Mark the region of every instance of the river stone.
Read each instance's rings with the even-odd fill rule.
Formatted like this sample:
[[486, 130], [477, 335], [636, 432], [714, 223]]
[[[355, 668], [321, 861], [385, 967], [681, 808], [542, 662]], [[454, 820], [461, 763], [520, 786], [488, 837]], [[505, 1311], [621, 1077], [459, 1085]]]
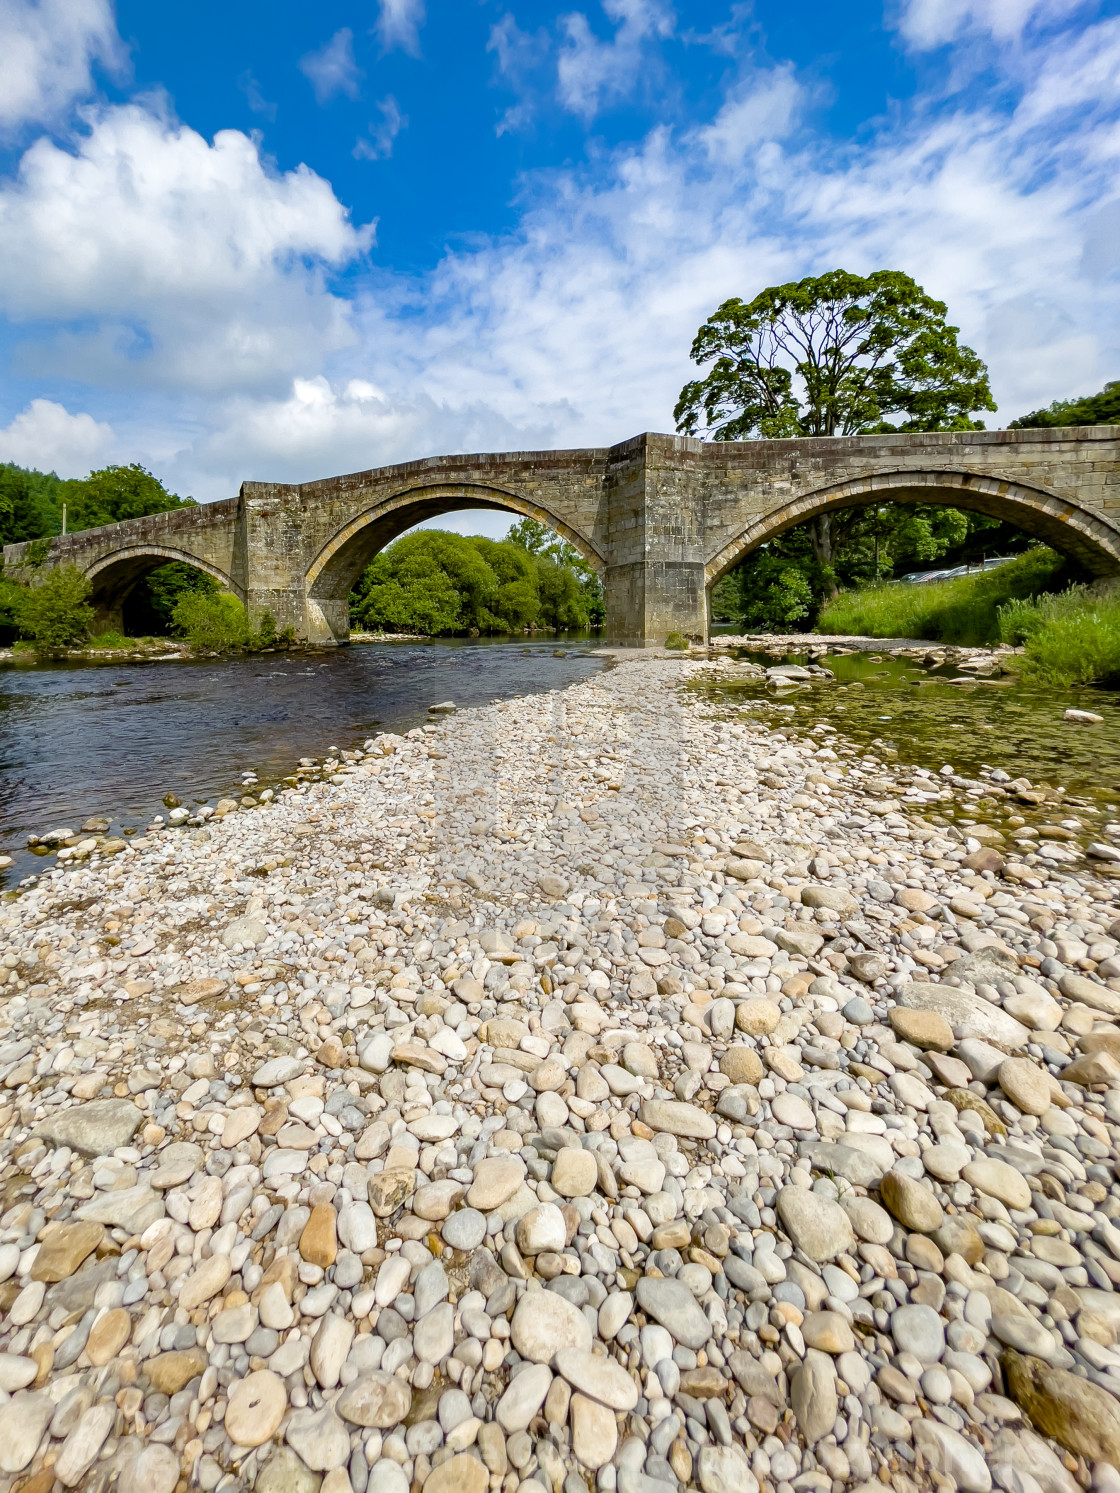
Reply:
[[201, 1262], [183, 1281], [179, 1296], [179, 1305], [189, 1311], [208, 1301], [225, 1287], [232, 1272], [230, 1257], [226, 1254], [216, 1254]]
[[704, 1346], [712, 1336], [711, 1324], [687, 1286], [675, 1279], [642, 1276], [636, 1284], [636, 1296], [639, 1307], [651, 1318], [665, 1328], [678, 1343], [695, 1351]]
[[1020, 1352], [1051, 1362], [1057, 1353], [1058, 1343], [1054, 1335], [1033, 1317], [1020, 1313], [1003, 1314], [996, 1312], [991, 1321], [991, 1334], [1003, 1344]]
[[487, 1213], [499, 1207], [515, 1194], [527, 1175], [525, 1164], [515, 1156], [506, 1155], [486, 1158], [479, 1162], [474, 1171], [474, 1177], [465, 1201], [469, 1207]]
[[169, 1446], [151, 1442], [126, 1463], [117, 1484], [118, 1493], [174, 1493], [179, 1478], [180, 1468], [179, 1459]]
[[224, 993], [227, 988], [227, 982], [214, 978], [199, 978], [187, 982], [174, 989], [174, 997], [183, 1005], [190, 1006], [208, 999], [213, 999]]
[[1120, 1404], [1108, 1391], [1073, 1373], [1047, 1365], [1040, 1359], [1008, 1349], [1000, 1356], [1009, 1395], [1024, 1411], [1037, 1430], [1057, 1441], [1075, 1455], [1082, 1456], [1090, 1463], [1104, 1462], [1114, 1467], [1120, 1465]]
[[856, 898], [846, 889], [823, 885], [810, 885], [802, 888], [800, 898], [802, 905], [814, 909], [822, 908], [833, 911], [844, 917], [855, 916], [859, 911], [859, 904]]
[[702, 1493], [757, 1493], [759, 1484], [750, 1468], [747, 1457], [742, 1447], [733, 1444], [729, 1446], [704, 1445], [700, 1447], [697, 1459], [696, 1474]]
[[550, 1179], [551, 1184], [556, 1193], [565, 1198], [589, 1197], [595, 1190], [598, 1176], [595, 1154], [578, 1147], [563, 1147], [557, 1152]]
[[125, 1308], [116, 1308], [106, 1312], [93, 1324], [88, 1337], [85, 1351], [94, 1367], [101, 1367], [113, 1359], [129, 1339], [132, 1326], [130, 1315]]
[[998, 1082], [1005, 1095], [1023, 1114], [1042, 1116], [1051, 1106], [1051, 1085], [1048, 1075], [1036, 1064], [1027, 1058], [1009, 1057], [1003, 1061], [998, 1071]]
[[813, 1445], [832, 1430], [838, 1413], [838, 1401], [836, 1387], [836, 1372], [831, 1358], [825, 1353], [808, 1347], [803, 1362], [793, 1375], [790, 1386], [790, 1402], [802, 1433], [809, 1444]]
[[169, 1396], [175, 1394], [194, 1378], [205, 1372], [207, 1365], [207, 1355], [199, 1348], [167, 1351], [149, 1359], [145, 1365], [145, 1370], [154, 1387], [160, 1392]]
[[913, 1437], [916, 1448], [921, 1451], [928, 1466], [951, 1480], [953, 1486], [965, 1493], [991, 1493], [992, 1478], [983, 1452], [958, 1432], [931, 1419], [919, 1418], [913, 1425]]
[[256, 948], [266, 941], [269, 932], [261, 920], [248, 916], [244, 916], [231, 922], [222, 933], [221, 942], [226, 949], [233, 949], [237, 944], [245, 948]]
[[727, 1049], [719, 1061], [720, 1072], [730, 1079], [733, 1085], [748, 1084], [756, 1086], [764, 1076], [763, 1064], [755, 1049], [745, 1044], [735, 1044]]
[[917, 1010], [930, 1010], [942, 1016], [952, 1029], [957, 1040], [972, 1037], [980, 1038], [1008, 1051], [1019, 1051], [1031, 1040], [1028, 1029], [997, 1007], [968, 990], [922, 982], [911, 982], [898, 987], [895, 998], [898, 1005]]
[[134, 1104], [125, 1098], [94, 1101], [65, 1109], [43, 1121], [34, 1128], [34, 1134], [53, 1146], [66, 1146], [88, 1156], [107, 1155], [119, 1148], [127, 1145], [143, 1121], [145, 1114]]
[[37, 1376], [38, 1366], [36, 1360], [32, 1358], [0, 1351], [0, 1390], [7, 1394], [23, 1389], [32, 1383]]
[[1031, 1206], [1031, 1191], [1025, 1177], [1011, 1165], [998, 1159], [982, 1158], [970, 1163], [963, 1169], [963, 1179], [978, 1191], [996, 1198], [1008, 1207], [1021, 1210]]
[[888, 1213], [872, 1199], [848, 1192], [840, 1202], [847, 1214], [857, 1237], [871, 1244], [886, 1245], [893, 1236], [894, 1224]]
[[[259, 1474], [254, 1485], [254, 1493], [319, 1493], [320, 1478], [308, 1469], [289, 1447], [281, 1446], [274, 1451]], [[406, 1483], [404, 1493], [408, 1493]], [[396, 1466], [389, 1463], [381, 1465]]]
[[449, 1216], [442, 1225], [441, 1236], [444, 1242], [454, 1249], [469, 1252], [481, 1244], [486, 1234], [486, 1219], [484, 1214], [476, 1209], [468, 1207], [458, 1209]]
[[103, 1402], [88, 1408], [66, 1438], [54, 1464], [54, 1476], [67, 1487], [73, 1488], [80, 1486], [113, 1427], [117, 1412], [116, 1404]]
[[545, 1203], [529, 1209], [518, 1221], [516, 1228], [516, 1245], [523, 1255], [533, 1256], [546, 1252], [560, 1252], [566, 1247], [567, 1231], [564, 1216], [559, 1207], [551, 1203]]
[[533, 1364], [514, 1375], [495, 1408], [495, 1419], [508, 1436], [525, 1430], [544, 1402], [553, 1381], [552, 1370], [544, 1363]]
[[402, 1423], [409, 1411], [412, 1399], [411, 1390], [404, 1380], [380, 1370], [370, 1370], [344, 1389], [335, 1406], [338, 1414], [347, 1421], [365, 1428], [387, 1429]]
[[304, 1065], [302, 1061], [290, 1056], [279, 1056], [268, 1060], [259, 1066], [252, 1075], [252, 1086], [259, 1088], [270, 1088], [285, 1085], [303, 1073]]
[[835, 1356], [855, 1349], [855, 1339], [851, 1328], [846, 1318], [836, 1311], [814, 1311], [805, 1315], [801, 1325], [802, 1335], [807, 1346]]
[[334, 1264], [337, 1254], [337, 1220], [334, 1208], [328, 1203], [321, 1203], [313, 1207], [299, 1239], [298, 1247], [300, 1256], [306, 1261], [325, 1270]]
[[627, 1412], [635, 1408], [639, 1395], [638, 1386], [628, 1372], [617, 1361], [602, 1354], [576, 1348], [564, 1348], [555, 1354], [554, 1367], [573, 1388], [616, 1411]]
[[560, 1349], [573, 1347], [588, 1351], [591, 1346], [591, 1328], [580, 1309], [552, 1290], [532, 1290], [522, 1296], [512, 1317], [510, 1337], [513, 1346], [522, 1357], [538, 1364], [549, 1364]]
[[944, 1216], [943, 1208], [930, 1189], [904, 1172], [892, 1169], [884, 1175], [879, 1184], [880, 1195], [884, 1204], [905, 1228], [924, 1234], [933, 1233], [940, 1225]]
[[[454, 1456], [431, 1471], [423, 1484], [423, 1493], [485, 1493], [489, 1485], [489, 1474], [484, 1464], [470, 1453], [463, 1452]], [[567, 886], [560, 881], [565, 890], [552, 895], [563, 896]], [[560, 878], [546, 878], [558, 882]]]
[[944, 1016], [933, 1010], [913, 1009], [903, 1006], [893, 1006], [888, 1014], [892, 1030], [898, 1038], [926, 1050], [948, 1051], [954, 1044], [954, 1033]]
[[900, 1351], [910, 1352], [924, 1365], [931, 1365], [940, 1361], [945, 1351], [945, 1328], [941, 1318], [929, 1305], [909, 1304], [898, 1307], [891, 1313], [890, 1322], [891, 1335]]
[[349, 1435], [344, 1424], [328, 1405], [319, 1410], [305, 1409], [295, 1411], [289, 1418], [285, 1431], [285, 1439], [308, 1467], [317, 1472], [327, 1472], [346, 1463], [350, 1453]]
[[617, 1448], [618, 1431], [615, 1414], [607, 1406], [580, 1393], [571, 1395], [570, 1410], [572, 1449], [577, 1460], [590, 1470], [596, 1471], [611, 1461]]
[[131, 1234], [142, 1234], [150, 1225], [165, 1217], [165, 1207], [161, 1196], [143, 1183], [132, 1187], [100, 1194], [75, 1210], [75, 1218], [126, 1229]]
[[710, 1139], [716, 1135], [716, 1122], [712, 1116], [697, 1106], [679, 1101], [654, 1099], [646, 1101], [642, 1104], [639, 1117], [650, 1129], [685, 1138]]
[[[774, 1001], [762, 998], [752, 998], [736, 1003], [736, 1028], [755, 1038], [772, 1034], [781, 1018], [781, 1009]], [[734, 1080], [738, 1081], [757, 1081], [755, 1080]]]
[[44, 1432], [53, 1417], [56, 1405], [48, 1393], [18, 1393], [0, 1406], [0, 1471], [9, 1474], [19, 1473], [30, 1464]]
[[[162, 1190], [178, 1186], [187, 1181], [204, 1163], [204, 1153], [201, 1147], [191, 1142], [174, 1142], [158, 1153], [158, 1165], [148, 1180], [151, 1187]], [[223, 1132], [223, 1145], [227, 1145], [226, 1132], [229, 1128], [231, 1116], [226, 1120]], [[234, 1110], [233, 1115], [240, 1113]]]
[[843, 1208], [836, 1202], [806, 1188], [786, 1185], [778, 1192], [775, 1205], [782, 1226], [796, 1247], [817, 1263], [824, 1263], [853, 1248], [855, 1240], [851, 1223]]
[[454, 1308], [450, 1302], [444, 1302], [430, 1309], [415, 1325], [413, 1331], [414, 1351], [421, 1362], [435, 1366], [450, 1354], [454, 1345]]
[[[893, 1150], [888, 1160], [839, 1141], [802, 1141], [798, 1147], [798, 1156], [809, 1162], [811, 1167], [828, 1175], [842, 1178], [856, 1186], [868, 1188], [876, 1184], [893, 1161]], [[861, 1137], [862, 1139], [883, 1140], [883, 1137]]]
[[329, 1310], [322, 1318], [313, 1338], [309, 1358], [309, 1364], [319, 1384], [325, 1389], [332, 1389], [338, 1384], [342, 1369], [350, 1350], [355, 1331], [354, 1322]]
[[31, 1279], [51, 1283], [71, 1277], [81, 1264], [100, 1244], [105, 1234], [104, 1225], [93, 1222], [62, 1223], [42, 1240], [31, 1271]]

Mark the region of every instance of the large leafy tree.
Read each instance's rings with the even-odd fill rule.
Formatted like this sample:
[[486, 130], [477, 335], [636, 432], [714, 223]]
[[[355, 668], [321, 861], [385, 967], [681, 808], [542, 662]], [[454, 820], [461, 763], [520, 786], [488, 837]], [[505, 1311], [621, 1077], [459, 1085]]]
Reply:
[[605, 602], [601, 583], [595, 570], [573, 545], [545, 525], [526, 516], [511, 526], [506, 535], [507, 541], [525, 550], [535, 558], [542, 606], [542, 619], [550, 626], [560, 630], [602, 626], [605, 619]]
[[1055, 401], [1048, 408], [1036, 410], [1010, 423], [1010, 428], [1039, 428], [1120, 423], [1120, 380], [1106, 383], [1101, 393], [1063, 401]]
[[90, 472], [86, 478], [62, 483], [59, 498], [67, 504], [67, 526], [72, 532], [194, 505], [194, 500], [169, 493], [161, 481], [139, 464], [116, 465]]
[[[946, 321], [947, 308], [901, 271], [879, 271], [865, 277], [839, 270], [766, 289], [748, 303], [736, 298], [725, 301], [698, 331], [690, 353], [697, 365], [711, 364], [705, 376], [684, 386], [674, 412], [678, 430], [716, 440], [829, 436], [879, 432], [983, 428], [974, 412], [995, 409], [984, 362], [958, 339], [958, 329]], [[833, 569], [837, 548], [837, 518], [826, 512], [805, 525], [825, 594], [836, 591]]]

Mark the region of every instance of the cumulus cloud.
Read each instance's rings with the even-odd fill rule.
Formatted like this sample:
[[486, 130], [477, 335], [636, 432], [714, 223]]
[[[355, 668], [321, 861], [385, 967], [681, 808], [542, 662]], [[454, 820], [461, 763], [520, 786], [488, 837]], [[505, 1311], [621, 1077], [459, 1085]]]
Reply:
[[2, 0], [0, 7], [0, 130], [10, 131], [24, 124], [48, 124], [63, 116], [75, 100], [87, 96], [92, 89], [91, 68], [96, 61], [112, 71], [119, 71], [124, 61], [124, 50], [117, 35], [110, 0]]
[[425, 20], [425, 0], [379, 0], [379, 14], [374, 29], [385, 51], [399, 49], [413, 56], [420, 56], [419, 32]]
[[1045, 24], [1063, 18], [1084, 7], [1087, 0], [903, 0], [898, 16], [898, 26], [906, 42], [917, 50], [927, 50], [942, 46], [968, 34], [986, 35], [1002, 42], [1018, 39], [1030, 24]]
[[324, 46], [300, 59], [299, 68], [311, 83], [318, 103], [324, 105], [340, 92], [355, 99], [359, 96], [362, 73], [355, 60], [353, 52], [353, 33], [350, 28], [343, 28], [334, 34]]
[[659, 0], [603, 0], [603, 10], [616, 27], [612, 40], [605, 42], [593, 34], [586, 15], [577, 11], [563, 18], [564, 41], [557, 59], [557, 94], [564, 107], [588, 121], [601, 109], [632, 94], [647, 63], [647, 42], [665, 39], [673, 32], [674, 14]]
[[137, 104], [94, 111], [69, 149], [41, 138], [23, 155], [16, 177], [0, 186], [0, 312], [33, 327], [24, 356], [30, 366], [104, 383], [169, 383], [180, 389], [221, 390], [264, 382], [284, 386], [292, 374], [345, 345], [351, 335], [349, 304], [327, 290], [325, 272], [349, 263], [369, 245], [372, 230], [355, 228], [328, 183], [304, 166], [282, 174], [268, 167], [255, 140], [236, 130], [220, 131], [211, 142], [182, 124]]
[[112, 426], [95, 420], [87, 413], [71, 414], [63, 405], [37, 397], [0, 432], [0, 460], [53, 471], [64, 477], [83, 476], [107, 458], [116, 441]]

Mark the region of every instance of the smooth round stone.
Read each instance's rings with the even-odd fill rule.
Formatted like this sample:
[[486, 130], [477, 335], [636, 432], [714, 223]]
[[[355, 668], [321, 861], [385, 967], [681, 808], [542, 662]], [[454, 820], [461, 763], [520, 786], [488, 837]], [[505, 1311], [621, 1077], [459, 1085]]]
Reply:
[[1048, 1360], [1052, 1359], [1056, 1353], [1058, 1345], [1055, 1335], [1032, 1317], [1017, 1312], [993, 1315], [990, 1332], [1003, 1344], [1020, 1352]]
[[711, 1325], [692, 1293], [680, 1280], [643, 1276], [637, 1281], [636, 1294], [639, 1307], [665, 1329], [675, 1341], [695, 1351], [704, 1346], [711, 1336]]
[[577, 1392], [571, 1397], [570, 1412], [572, 1436], [572, 1449], [578, 1461], [591, 1470], [597, 1470], [611, 1461], [617, 1448], [617, 1422], [614, 1412], [606, 1406]]
[[379, 1370], [371, 1370], [345, 1388], [336, 1403], [336, 1411], [344, 1420], [365, 1428], [387, 1429], [401, 1423], [409, 1412], [412, 1396], [409, 1386], [402, 1379]]
[[468, 1207], [459, 1209], [450, 1215], [443, 1225], [441, 1231], [442, 1240], [451, 1247], [461, 1251], [472, 1250], [482, 1243], [486, 1233], [486, 1220], [483, 1213], [473, 1208]]
[[736, 1027], [751, 1037], [769, 1036], [775, 1030], [781, 1018], [781, 1010], [775, 1002], [761, 998], [754, 998], [736, 1003]]
[[628, 1372], [615, 1360], [588, 1350], [565, 1348], [555, 1354], [554, 1367], [573, 1388], [615, 1411], [628, 1412], [634, 1408], [638, 1399], [638, 1385]]
[[817, 1125], [812, 1108], [805, 1100], [796, 1095], [785, 1092], [776, 1097], [771, 1104], [771, 1110], [775, 1119], [781, 1124], [798, 1131], [815, 1133]]
[[370, 1471], [365, 1493], [409, 1493], [409, 1484], [407, 1476], [398, 1464], [386, 1458], [381, 1458]]
[[790, 1185], [782, 1188], [777, 1194], [775, 1206], [783, 1227], [795, 1245], [817, 1263], [823, 1263], [852, 1248], [855, 1242], [852, 1225], [847, 1214], [839, 1204], [809, 1189]]
[[931, 1307], [919, 1304], [911, 1304], [898, 1307], [891, 1313], [890, 1322], [891, 1335], [900, 1351], [909, 1352], [925, 1366], [939, 1362], [945, 1351], [945, 1323]]
[[[6, 1393], [11, 1394], [31, 1384], [37, 1377], [39, 1366], [36, 1360], [29, 1357], [0, 1352], [0, 1389]], [[124, 1313], [126, 1320], [128, 1314]]]
[[720, 1071], [729, 1079], [733, 1085], [746, 1084], [756, 1085], [762, 1080], [764, 1072], [762, 1061], [753, 1047], [742, 1044], [736, 1044], [729, 1047], [719, 1060]]
[[930, 1189], [896, 1167], [884, 1175], [880, 1183], [880, 1194], [886, 1206], [904, 1227], [922, 1233], [931, 1233], [941, 1225], [944, 1215], [942, 1207]]
[[913, 1440], [929, 1466], [936, 1468], [963, 1493], [991, 1493], [992, 1478], [984, 1453], [961, 1434], [931, 1418], [921, 1418], [913, 1423]]
[[423, 1493], [485, 1493], [489, 1485], [489, 1474], [487, 1468], [479, 1458], [469, 1453], [459, 1453], [432, 1470], [423, 1484]]
[[1039, 1117], [1050, 1108], [1052, 1100], [1050, 1080], [1047, 1074], [1036, 1064], [1027, 1058], [1009, 1057], [1000, 1066], [998, 1073], [998, 1082], [1005, 1095], [1022, 1113]]
[[565, 1198], [587, 1197], [595, 1190], [598, 1174], [595, 1156], [591, 1152], [575, 1147], [563, 1147], [557, 1153], [551, 1176], [551, 1184], [556, 1193]]
[[179, 1477], [180, 1468], [179, 1459], [169, 1446], [154, 1443], [148, 1445], [133, 1459], [127, 1463], [117, 1485], [120, 1493], [174, 1493]]
[[941, 1182], [954, 1182], [958, 1180], [964, 1168], [971, 1159], [971, 1153], [966, 1146], [953, 1142], [946, 1142], [929, 1147], [921, 1153], [921, 1160], [926, 1172]]
[[873, 1244], [886, 1245], [893, 1236], [894, 1224], [887, 1211], [872, 1199], [850, 1193], [845, 1195], [841, 1204], [848, 1216], [857, 1238]]
[[549, 1091], [537, 1095], [534, 1108], [537, 1121], [543, 1127], [560, 1127], [567, 1124], [569, 1113], [567, 1105], [559, 1094]]
[[513, 1156], [506, 1155], [485, 1158], [475, 1166], [473, 1182], [466, 1198], [467, 1207], [487, 1213], [499, 1207], [511, 1198], [525, 1180], [526, 1172], [525, 1163]]
[[1002, 1202], [1008, 1207], [1021, 1210], [1031, 1206], [1031, 1191], [1025, 1178], [1008, 1163], [996, 1159], [984, 1158], [970, 1163], [963, 1171], [963, 1179], [977, 1190]]
[[806, 1346], [835, 1355], [851, 1352], [855, 1347], [854, 1335], [848, 1322], [839, 1312], [827, 1311], [818, 1311], [807, 1314], [801, 1323], [801, 1332]]
[[106, 1364], [118, 1354], [130, 1336], [132, 1325], [129, 1313], [122, 1307], [107, 1312], [94, 1323], [87, 1340], [86, 1352], [95, 1368]]
[[893, 1006], [889, 1013], [890, 1025], [896, 1036], [901, 1040], [923, 1049], [947, 1052], [953, 1047], [955, 1039], [952, 1028], [947, 1020], [939, 1012], [899, 1006]]
[[238, 1445], [253, 1447], [261, 1445], [275, 1434], [287, 1409], [287, 1391], [283, 1380], [269, 1370], [257, 1370], [231, 1385], [224, 1425], [229, 1438]]
[[948, 1404], [952, 1398], [952, 1382], [947, 1372], [938, 1365], [925, 1370], [921, 1376], [920, 1381], [922, 1392], [926, 1399], [935, 1404]]
[[328, 1472], [344, 1464], [350, 1455], [350, 1440], [346, 1427], [328, 1405], [317, 1411], [309, 1409], [296, 1411], [288, 1420], [285, 1435], [287, 1442], [307, 1466], [317, 1472]]
[[553, 1381], [553, 1373], [545, 1362], [531, 1365], [515, 1374], [495, 1407], [495, 1420], [509, 1437], [525, 1430], [544, 1402]]
[[510, 1335], [513, 1346], [522, 1357], [539, 1364], [551, 1363], [556, 1353], [563, 1348], [572, 1347], [589, 1350], [591, 1346], [591, 1329], [582, 1311], [556, 1292], [548, 1290], [531, 1290], [521, 1297], [513, 1316]]
[[[532, 1256], [545, 1252], [560, 1252], [566, 1247], [567, 1231], [564, 1217], [559, 1207], [551, 1203], [544, 1203], [528, 1210], [516, 1224], [516, 1245], [523, 1255]], [[589, 1156], [594, 1166], [594, 1158]]]
[[870, 1024], [874, 1019], [874, 1012], [869, 1002], [861, 996], [855, 996], [842, 1007], [842, 1013], [846, 1021], [854, 1025], [859, 1026]]
[[55, 1403], [46, 1392], [15, 1396], [0, 1405], [0, 1471], [10, 1474], [20, 1472], [30, 1464], [44, 1432], [55, 1412]]

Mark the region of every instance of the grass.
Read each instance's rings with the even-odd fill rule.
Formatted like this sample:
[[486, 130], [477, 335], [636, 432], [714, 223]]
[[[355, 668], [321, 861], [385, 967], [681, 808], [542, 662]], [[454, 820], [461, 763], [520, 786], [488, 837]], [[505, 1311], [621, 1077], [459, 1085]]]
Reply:
[[921, 638], [968, 646], [984, 646], [1000, 642], [1024, 646], [1023, 675], [1049, 685], [1120, 684], [1120, 591], [1109, 596], [1092, 595], [1083, 585], [1059, 591], [1065, 562], [1054, 552], [1039, 546], [999, 569], [926, 585], [888, 584], [843, 594], [821, 611], [816, 631], [864, 636]]
[[996, 569], [941, 582], [919, 585], [895, 582], [844, 593], [821, 609], [815, 631], [876, 637], [904, 637], [936, 640], [968, 646], [981, 646], [1001, 641], [1000, 608], [1056, 587], [1066, 562], [1052, 550], [1039, 547]]

